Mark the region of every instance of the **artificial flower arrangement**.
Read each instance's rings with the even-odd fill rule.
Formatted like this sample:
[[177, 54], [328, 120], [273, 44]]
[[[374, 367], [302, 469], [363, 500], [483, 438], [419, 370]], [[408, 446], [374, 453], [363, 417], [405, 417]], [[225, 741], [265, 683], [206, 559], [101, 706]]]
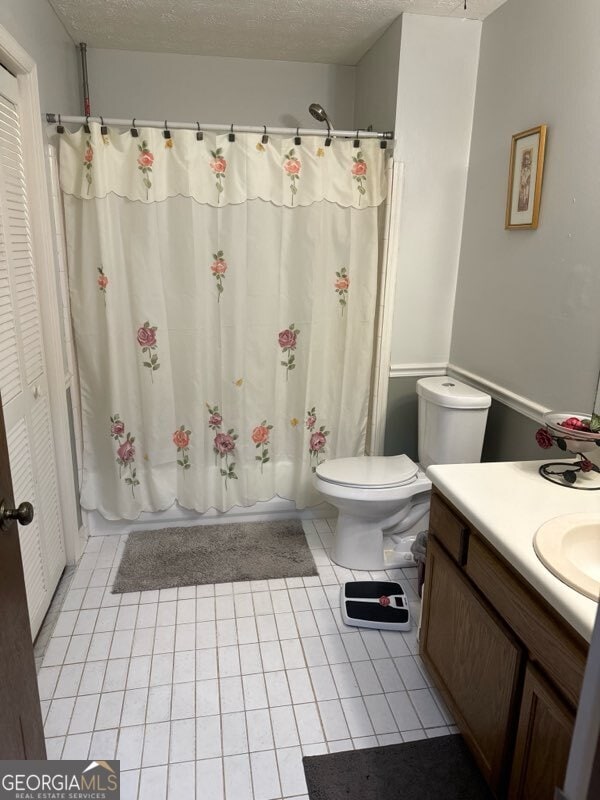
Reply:
[[[573, 486], [576, 482], [579, 473], [600, 473], [600, 467], [585, 455], [600, 446], [600, 414], [595, 413], [590, 416], [550, 412], [544, 415], [545, 426], [536, 431], [536, 441], [541, 448], [547, 449], [555, 445], [564, 451], [580, 457], [578, 462], [566, 465], [562, 462], [554, 462], [543, 465], [540, 469], [541, 475], [557, 482], [564, 481], [568, 485]], [[561, 468], [557, 471], [549, 469], [556, 466]]]

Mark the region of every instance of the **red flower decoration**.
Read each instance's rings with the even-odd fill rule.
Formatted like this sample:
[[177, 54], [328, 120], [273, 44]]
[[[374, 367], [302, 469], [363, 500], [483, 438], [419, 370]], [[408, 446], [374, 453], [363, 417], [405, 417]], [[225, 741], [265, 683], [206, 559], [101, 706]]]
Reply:
[[581, 461], [579, 462], [579, 466], [582, 472], [589, 472], [594, 470], [594, 465], [591, 461], [586, 458], [581, 458]]
[[541, 428], [535, 433], [536, 440], [538, 444], [541, 448], [546, 449], [551, 448], [554, 442], [552, 435], [548, 432], [546, 428]]

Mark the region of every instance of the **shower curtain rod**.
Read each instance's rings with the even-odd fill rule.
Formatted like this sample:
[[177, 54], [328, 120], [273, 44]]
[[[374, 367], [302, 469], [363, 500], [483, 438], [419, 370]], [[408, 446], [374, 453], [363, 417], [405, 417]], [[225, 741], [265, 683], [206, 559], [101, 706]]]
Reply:
[[336, 138], [348, 138], [394, 140], [394, 131], [381, 132], [361, 130], [348, 130], [281, 127], [231, 124], [205, 124], [197, 122], [180, 122], [134, 119], [104, 118], [100, 116], [71, 116], [52, 113], [46, 113], [45, 117], [48, 124], [85, 124], [91, 121], [98, 122], [103, 125], [109, 125], [121, 127], [139, 127], [210, 132], [249, 133], [281, 135], [316, 136]]

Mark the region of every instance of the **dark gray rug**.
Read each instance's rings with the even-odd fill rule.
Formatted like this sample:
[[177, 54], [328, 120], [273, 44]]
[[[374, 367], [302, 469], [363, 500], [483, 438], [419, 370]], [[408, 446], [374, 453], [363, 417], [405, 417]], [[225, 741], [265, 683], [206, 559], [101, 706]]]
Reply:
[[493, 796], [478, 770], [461, 736], [453, 735], [406, 743], [302, 758], [304, 767], [310, 800], [493, 800]]
[[241, 523], [171, 528], [152, 531], [143, 531], [129, 534], [113, 587], [113, 594], [200, 584], [293, 577], [317, 576], [316, 567], [299, 520], [284, 520], [273, 522]]

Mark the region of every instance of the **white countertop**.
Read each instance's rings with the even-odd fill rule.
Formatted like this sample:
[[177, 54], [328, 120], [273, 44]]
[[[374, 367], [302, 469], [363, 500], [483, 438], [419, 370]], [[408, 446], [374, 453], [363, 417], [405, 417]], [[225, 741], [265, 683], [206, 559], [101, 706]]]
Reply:
[[533, 548], [533, 538], [539, 527], [549, 519], [565, 514], [584, 512], [600, 513], [600, 491], [579, 491], [551, 483], [538, 475], [538, 467], [546, 461], [528, 461], [524, 462], [503, 462], [431, 466], [427, 472], [433, 483], [469, 520], [526, 580], [589, 642], [592, 634], [598, 603], [584, 596], [565, 584], [551, 573], [538, 558]]

